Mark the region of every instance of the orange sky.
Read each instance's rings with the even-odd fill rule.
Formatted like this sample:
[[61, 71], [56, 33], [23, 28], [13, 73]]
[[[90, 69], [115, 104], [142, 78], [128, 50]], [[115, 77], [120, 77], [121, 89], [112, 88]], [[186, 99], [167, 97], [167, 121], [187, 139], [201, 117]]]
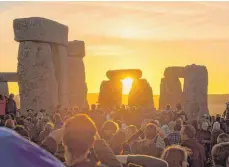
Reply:
[[[13, 19], [23, 17], [32, 17], [34, 16], [52, 19], [69, 26], [69, 40], [84, 40], [86, 44], [86, 56], [84, 60], [86, 68], [86, 78], [88, 85], [89, 92], [99, 92], [100, 82], [106, 78], [105, 74], [108, 69], [133, 68], [140, 68], [143, 72], [143, 77], [147, 79], [151, 85], [155, 94], [159, 94], [160, 80], [163, 75], [164, 69], [169, 66], [183, 66], [194, 63], [207, 66], [209, 74], [209, 93], [229, 93], [229, 2], [0, 2], [0, 72], [12, 71], [16, 71], [17, 65], [17, 57], [18, 43], [14, 41], [12, 25]], [[15, 85], [10, 85], [13, 91], [17, 91]]]

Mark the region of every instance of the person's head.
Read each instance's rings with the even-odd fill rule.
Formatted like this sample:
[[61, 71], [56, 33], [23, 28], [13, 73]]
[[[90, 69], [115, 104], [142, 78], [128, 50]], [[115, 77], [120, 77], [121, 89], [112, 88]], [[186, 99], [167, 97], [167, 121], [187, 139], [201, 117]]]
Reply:
[[118, 125], [118, 124], [113, 121], [106, 121], [103, 125], [101, 129], [101, 130], [106, 136], [111, 137], [112, 137], [114, 133], [115, 133], [119, 130]]
[[176, 123], [174, 127], [174, 131], [178, 132], [179, 131], [181, 130], [182, 126], [181, 124]]
[[186, 116], [182, 114], [180, 117], [183, 123], [184, 122], [186, 121]]
[[176, 108], [177, 110], [181, 110], [181, 108], [182, 108], [180, 103], [178, 103], [177, 105], [176, 103]]
[[10, 99], [14, 99], [14, 94], [10, 94], [9, 97]]
[[80, 110], [78, 106], [76, 108], [75, 106], [73, 110], [75, 111], [73, 112], [79, 113]]
[[170, 110], [171, 109], [171, 105], [169, 104], [166, 105], [166, 110]]
[[54, 128], [54, 127], [53, 123], [49, 122], [45, 124], [47, 125], [44, 126], [44, 130], [49, 132], [53, 130]]
[[217, 142], [218, 144], [221, 143], [229, 142], [229, 135], [225, 133], [220, 134], [217, 138]]
[[220, 130], [220, 123], [219, 122], [215, 122], [213, 125], [212, 131], [213, 130]]
[[28, 131], [23, 127], [25, 126], [17, 125], [14, 129], [16, 132], [27, 139], [29, 139], [29, 135]]
[[131, 125], [127, 127], [127, 133], [126, 131], [127, 135], [127, 138], [129, 138], [138, 131], [137, 127], [135, 125]]
[[84, 157], [87, 158], [87, 153], [88, 155], [89, 150], [93, 145], [97, 131], [95, 124], [91, 119], [91, 118], [84, 114], [80, 114], [75, 116], [74, 116], [67, 120], [64, 127], [63, 138], [63, 143], [65, 150], [65, 157], [67, 164], [72, 161], [76, 158], [80, 157]]
[[170, 146], [165, 149], [162, 154], [161, 159], [165, 160], [168, 163], [169, 167], [188, 167], [188, 165], [189, 165], [187, 161], [189, 151], [188, 153], [187, 149], [178, 145], [172, 145], [174, 146]]
[[216, 166], [229, 167], [229, 142], [225, 142], [227, 143], [222, 143], [216, 144], [212, 149], [212, 153], [211, 151], [212, 157], [212, 159], [215, 166]]
[[0, 95], [0, 100], [3, 100], [4, 98], [4, 97], [1, 93]]
[[191, 125], [183, 125], [180, 132], [181, 140], [181, 141], [185, 141], [190, 139], [195, 138], [196, 131], [194, 127]]
[[15, 120], [17, 125], [23, 125], [24, 127], [24, 120], [20, 117], [16, 117]]
[[152, 140], [156, 137], [157, 133], [157, 129], [155, 125], [151, 123], [147, 124], [147, 125], [144, 131], [144, 135], [146, 139], [148, 139]]
[[174, 130], [174, 126], [175, 128], [176, 122], [174, 121], [172, 121], [168, 123], [168, 126], [171, 132], [175, 131]]
[[216, 121], [219, 122], [220, 122], [221, 118], [220, 119], [220, 115], [217, 115], [216, 117]]
[[63, 121], [62, 120], [61, 115], [57, 113], [57, 114], [54, 115], [54, 123], [58, 123]]
[[11, 115], [6, 114], [4, 117], [4, 122], [5, 122], [10, 119], [12, 119]]
[[124, 131], [120, 131], [120, 130], [116, 132], [113, 136], [111, 140], [110, 146], [113, 151], [115, 155], [120, 155], [122, 151], [122, 146], [123, 144], [126, 140], [126, 133]]
[[45, 109], [41, 109], [40, 112], [41, 113], [45, 113], [47, 111]]
[[167, 135], [172, 132], [170, 130], [168, 126], [169, 125], [164, 124], [166, 125], [163, 125], [161, 129], [163, 130], [166, 135]]
[[32, 109], [28, 109], [27, 112], [28, 115], [32, 115], [34, 112], [34, 110]]
[[16, 128], [15, 127], [15, 123], [14, 120], [10, 119], [8, 119], [5, 123], [5, 127], [12, 129]]
[[123, 104], [120, 106], [122, 107], [120, 108], [125, 110], [126, 108], [127, 107]]
[[91, 105], [91, 110], [96, 110], [96, 105], [94, 104]]
[[202, 122], [202, 125], [201, 126], [202, 130], [207, 131], [209, 126], [208, 122], [204, 122], [206, 121]]

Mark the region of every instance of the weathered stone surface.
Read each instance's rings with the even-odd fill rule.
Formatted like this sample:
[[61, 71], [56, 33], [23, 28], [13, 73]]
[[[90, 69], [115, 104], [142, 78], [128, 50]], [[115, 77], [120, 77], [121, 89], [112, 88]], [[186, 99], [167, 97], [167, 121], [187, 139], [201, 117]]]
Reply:
[[9, 91], [7, 82], [0, 82], [0, 94], [4, 96], [8, 96], [9, 95]]
[[67, 48], [65, 46], [53, 44], [51, 46], [52, 52], [52, 56], [54, 64], [55, 74], [58, 84], [58, 91], [59, 99], [59, 103], [61, 106], [66, 108], [69, 107], [69, 72], [70, 74], [69, 68], [69, 64], [67, 52]]
[[184, 106], [185, 112], [187, 112], [189, 119], [192, 120], [200, 118], [203, 114], [207, 114], [209, 113], [208, 108], [207, 93], [208, 95], [208, 74], [207, 70], [205, 66], [194, 65], [190, 65], [185, 67], [185, 71], [184, 88]]
[[86, 102], [87, 91], [87, 87], [85, 81], [85, 67], [82, 58], [76, 57], [68, 57], [68, 62], [69, 70], [68, 74], [69, 80], [69, 87], [70, 93], [69, 91], [70, 97], [69, 95], [70, 105], [72, 107], [77, 106], [81, 108], [86, 106], [87, 100]]
[[0, 82], [18, 82], [18, 74], [15, 72], [1, 72], [0, 75]]
[[166, 77], [170, 77], [183, 78], [184, 76], [184, 67], [180, 67], [177, 66], [173, 67], [167, 67], [164, 72], [164, 76]]
[[128, 97], [128, 105], [133, 106], [151, 106], [151, 108], [154, 104], [153, 99], [153, 94], [151, 86], [149, 84], [146, 79], [137, 79], [133, 82], [131, 90]]
[[111, 70], [107, 71], [106, 75], [109, 79], [113, 79], [120, 80], [127, 78], [127, 77], [135, 79], [138, 79], [142, 77], [142, 71], [139, 69], [125, 69], [121, 70]]
[[161, 79], [160, 92], [159, 108], [162, 109], [164, 109], [167, 104], [170, 104], [172, 108], [175, 108], [177, 103], [183, 102], [182, 101], [182, 89], [181, 84], [179, 78], [173, 77], [165, 77]]
[[39, 43], [28, 41], [24, 42], [21, 42], [19, 46], [18, 61], [18, 74], [20, 95], [21, 107], [21, 111], [25, 114], [27, 109], [33, 109], [35, 113], [41, 109], [45, 109], [50, 112], [52, 112], [54, 108], [58, 105], [58, 85], [55, 76], [54, 65], [53, 67], [51, 48], [49, 44], [45, 43]]
[[122, 84], [120, 80], [111, 80], [109, 81], [104, 81], [101, 83], [99, 97], [98, 101], [101, 106], [101, 107], [110, 108], [118, 106], [120, 106], [122, 102]]
[[68, 44], [68, 56], [73, 57], [78, 57], [83, 58], [85, 55], [85, 45], [84, 41], [81, 41], [75, 40], [73, 41], [69, 41]]
[[68, 42], [68, 27], [64, 25], [54, 21], [48, 19], [37, 17], [32, 17], [28, 18], [24, 18], [16, 19], [13, 22], [14, 33], [15, 37], [14, 39], [19, 42], [24, 41], [35, 41], [52, 43], [56, 43], [58, 44], [67, 46]]

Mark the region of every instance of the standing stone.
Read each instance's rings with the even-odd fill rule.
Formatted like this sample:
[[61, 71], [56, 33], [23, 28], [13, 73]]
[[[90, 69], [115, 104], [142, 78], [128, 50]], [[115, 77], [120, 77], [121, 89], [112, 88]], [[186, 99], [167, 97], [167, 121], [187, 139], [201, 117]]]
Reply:
[[67, 48], [65, 46], [53, 44], [51, 46], [52, 52], [52, 56], [54, 64], [55, 70], [55, 74], [58, 84], [59, 103], [62, 107], [67, 108], [69, 107], [69, 76], [68, 78], [69, 72], [69, 68], [67, 52]]
[[87, 90], [85, 80], [85, 70], [84, 63], [82, 59], [83, 58], [73, 57], [68, 57], [69, 71], [68, 76], [70, 81], [69, 84], [69, 89], [71, 90], [70, 95], [70, 106], [73, 106], [71, 107], [77, 106], [81, 108], [84, 107], [84, 106], [86, 102], [86, 92]]
[[20, 91], [21, 111], [25, 113], [27, 109], [32, 109], [36, 112], [41, 109], [45, 109], [50, 112], [58, 105], [58, 85], [55, 77], [55, 73], [52, 58], [51, 46], [47, 43], [38, 43], [29, 41], [25, 41], [20, 43], [19, 47], [18, 62], [18, 75]]
[[182, 93], [182, 89], [181, 84], [179, 78], [171, 76], [172, 77], [166, 77], [162, 79], [161, 87], [160, 100], [160, 109], [164, 109], [167, 104], [170, 104], [172, 108], [175, 108], [177, 103], [179, 103], [181, 101]]
[[77, 40], [68, 42], [68, 64], [69, 70], [68, 74], [69, 82], [69, 88], [71, 91], [69, 92], [70, 102], [70, 106], [72, 107], [77, 106], [81, 108], [84, 108], [88, 106], [87, 101], [87, 86], [85, 80], [85, 68], [83, 60], [83, 58], [85, 55], [85, 45], [83, 41], [75, 41]]
[[167, 104], [170, 104], [172, 108], [176, 109], [175, 108], [177, 103], [183, 103], [182, 88], [181, 82], [180, 82], [179, 78], [183, 78], [184, 76], [184, 71], [185, 71], [184, 67], [180, 67], [174, 66], [176, 67], [167, 67], [164, 72], [164, 78], [161, 79], [160, 92], [159, 108], [162, 109], [164, 109]]
[[205, 66], [190, 65], [185, 67], [185, 71], [184, 88], [184, 109], [187, 114], [188, 114], [188, 118], [191, 120], [196, 120], [200, 118], [205, 114], [209, 114], [208, 107], [207, 95], [208, 93], [208, 74], [207, 70]]
[[122, 82], [119, 80], [111, 80], [109, 81], [104, 81], [101, 83], [99, 97], [98, 101], [101, 107], [108, 108], [112, 108], [118, 106], [120, 106], [122, 102]]
[[163, 78], [161, 79], [160, 88], [160, 92], [159, 105], [159, 109], [162, 110], [166, 105], [168, 100], [167, 99], [167, 93], [166, 93], [165, 80], [164, 82], [165, 78]]
[[131, 90], [128, 97], [128, 105], [133, 106], [152, 106], [154, 105], [153, 98], [153, 94], [152, 89], [147, 80], [143, 79], [137, 79], [133, 82]]
[[0, 95], [7, 96], [8, 98], [9, 94], [9, 91], [7, 82], [0, 82]]

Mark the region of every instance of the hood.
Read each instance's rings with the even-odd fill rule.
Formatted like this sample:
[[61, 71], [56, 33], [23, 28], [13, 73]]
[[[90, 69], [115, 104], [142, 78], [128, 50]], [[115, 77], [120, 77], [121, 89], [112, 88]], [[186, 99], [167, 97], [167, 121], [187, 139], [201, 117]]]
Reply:
[[20, 136], [15, 132], [12, 130], [5, 128], [0, 128], [0, 158], [1, 166], [8, 167], [65, 167], [62, 163], [49, 153], [38, 146]]

